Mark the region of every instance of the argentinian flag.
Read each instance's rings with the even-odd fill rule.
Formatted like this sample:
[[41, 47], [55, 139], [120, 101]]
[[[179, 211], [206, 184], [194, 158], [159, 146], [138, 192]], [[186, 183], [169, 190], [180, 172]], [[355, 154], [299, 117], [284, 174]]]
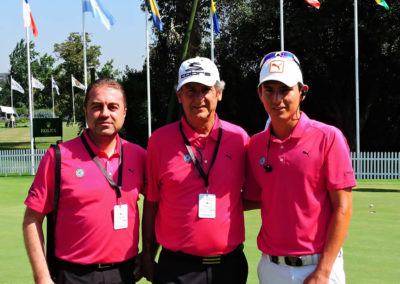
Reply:
[[115, 21], [112, 15], [106, 10], [103, 7], [99, 0], [83, 0], [83, 12], [91, 12], [94, 18], [95, 18], [99, 20], [104, 24], [108, 31], [113, 25], [114, 25]]

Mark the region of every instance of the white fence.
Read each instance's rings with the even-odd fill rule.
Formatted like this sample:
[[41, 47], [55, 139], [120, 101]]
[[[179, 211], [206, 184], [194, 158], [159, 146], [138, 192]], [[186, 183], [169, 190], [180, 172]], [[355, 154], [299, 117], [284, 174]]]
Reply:
[[[353, 168], [357, 179], [400, 179], [400, 152], [361, 152], [358, 159], [356, 153], [352, 152], [351, 156]], [[0, 150], [0, 175], [17, 174], [29, 174], [31, 171], [31, 160], [30, 149], [18, 149], [14, 150]], [[35, 150], [35, 172], [36, 172], [41, 159], [47, 150], [44, 149]]]
[[352, 152], [351, 156], [353, 168], [357, 179], [400, 179], [400, 152], [361, 152], [359, 157], [357, 159], [357, 153]]
[[[14, 149], [12, 150], [0, 150], [0, 175], [17, 174], [21, 175], [24, 174], [31, 174], [31, 149]], [[34, 162], [35, 172], [36, 172], [39, 164], [47, 149], [38, 149], [34, 151]]]

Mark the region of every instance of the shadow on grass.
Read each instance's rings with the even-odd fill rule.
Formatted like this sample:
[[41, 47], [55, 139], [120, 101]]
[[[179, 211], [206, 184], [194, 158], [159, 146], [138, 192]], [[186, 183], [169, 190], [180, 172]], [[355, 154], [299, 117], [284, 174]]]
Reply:
[[353, 187], [353, 191], [366, 192], [374, 192], [387, 193], [391, 193], [395, 192], [396, 193], [400, 193], [400, 189], [384, 189], [368, 188], [358, 188], [354, 189]]
[[[0, 150], [4, 150], [21, 149], [30, 149], [31, 145], [30, 146], [30, 142], [0, 142]], [[35, 142], [35, 148], [38, 149], [47, 149], [53, 144], [55, 144], [55, 141], [44, 141], [40, 142]]]
[[24, 148], [30, 148], [30, 142], [0, 142], [0, 149], [7, 149]]

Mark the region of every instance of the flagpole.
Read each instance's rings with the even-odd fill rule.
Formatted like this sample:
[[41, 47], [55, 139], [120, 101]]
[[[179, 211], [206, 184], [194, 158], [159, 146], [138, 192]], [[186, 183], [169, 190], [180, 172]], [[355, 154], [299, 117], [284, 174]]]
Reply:
[[145, 9], [146, 29], [146, 57], [147, 81], [147, 98], [148, 118], [148, 135], [150, 138], [152, 132], [151, 127], [151, 109], [150, 82], [150, 62], [149, 58], [150, 54], [149, 42], [148, 17], [148, 11], [149, 10]]
[[31, 79], [30, 64], [30, 52], [29, 31], [27, 26], [26, 28], [26, 37], [27, 55], [28, 75], [28, 84], [29, 92], [28, 90], [29, 98], [29, 102], [30, 122], [30, 134], [31, 154], [31, 175], [35, 175], [34, 151], [34, 147], [33, 128], [33, 110], [32, 101], [33, 103], [32, 96], [33, 98], [32, 89]]
[[[11, 106], [13, 109], [13, 91], [12, 84], [9, 85], [11, 86]], [[12, 82], [12, 76], [10, 76], [11, 80], [10, 83]]]
[[83, 9], [83, 1], [85, 0], [82, 0], [82, 28], [83, 48], [84, 66], [84, 78], [85, 90], [87, 87], [87, 67], [86, 50], [86, 44], [85, 27], [85, 15]]
[[[34, 115], [34, 89], [32, 85], [30, 86], [32, 86], [31, 89], [32, 94], [31, 98], [32, 110], [32, 118], [36, 117]], [[32, 76], [31, 78], [31, 83], [32, 81]]]
[[213, 34], [214, 36], [213, 19], [213, 12], [211, 6], [210, 9], [210, 15], [211, 31], [211, 60], [214, 61], [214, 38]]
[[54, 90], [53, 85], [53, 76], [51, 76], [51, 83], [52, 99], [52, 106], [53, 114], [53, 118], [55, 118], [54, 103], [54, 92], [53, 88]]
[[280, 0], [280, 25], [281, 41], [281, 51], [284, 51], [284, 22], [283, 15], [284, 17], [283, 12], [283, 0]]
[[354, 20], [355, 54], [355, 87], [356, 95], [355, 93], [356, 105], [356, 141], [357, 161], [356, 178], [360, 178], [360, 133], [359, 110], [359, 65], [358, 42], [358, 5], [357, 0], [354, 0]]
[[75, 112], [74, 97], [74, 92], [73, 77], [71, 73], [71, 79], [72, 95], [72, 99], [73, 115], [73, 127], [75, 124]]

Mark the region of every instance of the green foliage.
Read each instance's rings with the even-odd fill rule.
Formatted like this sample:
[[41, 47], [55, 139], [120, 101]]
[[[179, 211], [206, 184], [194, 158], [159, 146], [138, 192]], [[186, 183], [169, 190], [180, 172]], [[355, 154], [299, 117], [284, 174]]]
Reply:
[[114, 60], [112, 59], [105, 63], [100, 71], [98, 72], [97, 73], [98, 78], [105, 78], [116, 79], [121, 73], [119, 70], [115, 69], [114, 68], [113, 63], [114, 65]]
[[[303, 1], [286, 1], [284, 5], [285, 39], [285, 49], [294, 52], [299, 58], [302, 64], [304, 80], [310, 87], [308, 98], [300, 107], [311, 117], [339, 127], [348, 139], [351, 149], [355, 150], [355, 88], [353, 3], [348, 1], [323, 1], [319, 11]], [[220, 37], [216, 40], [216, 54], [222, 77], [227, 83], [226, 94], [219, 110], [221, 116], [244, 126], [250, 134], [258, 132], [264, 128], [266, 114], [257, 97], [256, 87], [258, 82], [259, 68], [258, 64], [263, 55], [269, 52], [280, 50], [279, 3], [259, 0], [247, 1], [243, 0], [220, 3], [220, 8], [225, 11]], [[399, 149], [400, 127], [397, 123], [400, 119], [400, 105], [397, 96], [393, 91], [400, 79], [398, 73], [390, 70], [398, 70], [400, 66], [399, 51], [400, 31], [395, 14], [400, 10], [400, 4], [393, 2], [389, 13], [382, 9], [373, 1], [359, 1], [359, 52], [360, 88], [360, 121], [362, 150], [390, 150]], [[391, 137], [387, 137], [386, 132], [392, 133]]]
[[[82, 80], [84, 71], [83, 64], [83, 46], [82, 39], [80, 34], [76, 32], [72, 32], [64, 42], [59, 44], [58, 43], [54, 44], [54, 52], [59, 60], [62, 60], [58, 67], [62, 69], [64, 75], [74, 75], [78, 80]], [[97, 68], [100, 64], [98, 58], [101, 54], [100, 50], [100, 46], [89, 46], [91, 40], [88, 33], [86, 33], [86, 44], [87, 68]]]
[[[294, 52], [301, 61], [305, 82], [311, 87], [307, 98], [300, 107], [311, 117], [336, 126], [342, 130], [347, 138], [351, 149], [355, 151], [355, 87], [353, 2], [338, 0], [336, 1], [321, 1], [321, 9], [317, 10], [303, 1], [284, 1], [284, 14], [285, 49]], [[215, 55], [222, 79], [227, 83], [222, 102], [217, 106], [220, 117], [241, 125], [251, 134], [261, 131], [264, 127], [267, 116], [258, 98], [257, 91], [259, 71], [259, 62], [265, 53], [281, 50], [279, 1], [247, 0], [219, 0], [217, 6], [221, 33], [215, 37]], [[359, 48], [361, 149], [365, 151], [399, 150], [400, 128], [400, 102], [395, 91], [400, 80], [400, 74], [394, 71], [400, 69], [400, 27], [396, 16], [400, 11], [400, 3], [391, 2], [389, 11], [385, 11], [373, 1], [363, 0], [359, 2]], [[159, 3], [161, 14], [169, 17], [163, 17], [164, 32], [156, 32], [156, 40], [152, 47], [150, 56], [151, 74], [151, 82], [153, 115], [156, 119], [155, 128], [164, 125], [169, 98], [174, 95], [173, 87], [177, 80], [178, 68], [181, 62], [179, 56], [192, 1], [168, 0]], [[209, 30], [209, 12], [208, 1], [200, 1], [189, 46], [188, 57], [201, 56], [210, 57]], [[179, 112], [175, 112], [175, 119], [179, 118]]]
[[[63, 117], [67, 117], [68, 121], [72, 120], [72, 105], [71, 74], [84, 85], [83, 50], [83, 45], [81, 35], [73, 31], [63, 43], [56, 43], [54, 46], [54, 52], [57, 58], [62, 62], [57, 66], [55, 79], [60, 90], [60, 96], [56, 96], [57, 108], [57, 114]], [[101, 54], [100, 50], [100, 46], [90, 45], [91, 40], [88, 33], [86, 33], [86, 44], [87, 65], [88, 71], [91, 67], [95, 69], [99, 67], [100, 63], [98, 58]], [[76, 112], [77, 118], [79, 115], [79, 121], [84, 124], [84, 120], [80, 112], [82, 111], [84, 92], [78, 88], [74, 88]]]
[[[137, 71], [126, 67], [120, 83], [124, 88], [127, 100], [127, 109], [128, 109], [123, 129], [121, 131], [121, 135], [128, 140], [138, 144], [145, 148], [147, 147], [148, 133], [147, 126], [148, 128], [147, 119], [147, 104], [146, 81], [146, 75], [145, 71]], [[153, 117], [153, 123], [157, 122], [155, 117]]]
[[[42, 83], [45, 87], [43, 91], [37, 89], [33, 89], [34, 99], [34, 108], [48, 107], [51, 106], [51, 76], [53, 72], [55, 60], [52, 56], [46, 53], [42, 56], [37, 52], [35, 50], [35, 44], [31, 41], [29, 47], [30, 53], [31, 75]], [[22, 94], [17, 91], [13, 90], [13, 99], [14, 105], [19, 107], [28, 106], [28, 99], [29, 95], [28, 88], [27, 48], [25, 40], [21, 39], [16, 46], [10, 55], [10, 73], [14, 80], [15, 80], [21, 85], [25, 92]], [[10, 99], [10, 82], [7, 82], [4, 86], [2, 93], [9, 99], [4, 101], [6, 105], [11, 105]]]

